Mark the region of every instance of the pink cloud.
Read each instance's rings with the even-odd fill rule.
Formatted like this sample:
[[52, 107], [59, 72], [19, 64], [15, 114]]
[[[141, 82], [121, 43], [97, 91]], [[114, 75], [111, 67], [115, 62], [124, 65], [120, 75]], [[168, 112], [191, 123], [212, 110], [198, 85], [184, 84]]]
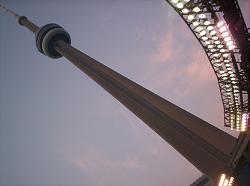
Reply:
[[158, 63], [164, 63], [168, 61], [171, 57], [172, 53], [173, 55], [173, 50], [172, 46], [173, 42], [173, 37], [171, 33], [169, 31], [168, 33], [159, 45], [155, 52], [151, 55], [150, 60], [152, 62], [157, 64]]

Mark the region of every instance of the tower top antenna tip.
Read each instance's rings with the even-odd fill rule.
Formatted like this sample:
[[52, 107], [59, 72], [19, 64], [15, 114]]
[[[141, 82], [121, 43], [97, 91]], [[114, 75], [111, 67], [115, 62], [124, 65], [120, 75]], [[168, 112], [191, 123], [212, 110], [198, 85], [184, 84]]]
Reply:
[[8, 14], [12, 16], [17, 19], [20, 17], [18, 14], [11, 10], [7, 8], [1, 4], [0, 5], [0, 9], [1, 9], [7, 13]]

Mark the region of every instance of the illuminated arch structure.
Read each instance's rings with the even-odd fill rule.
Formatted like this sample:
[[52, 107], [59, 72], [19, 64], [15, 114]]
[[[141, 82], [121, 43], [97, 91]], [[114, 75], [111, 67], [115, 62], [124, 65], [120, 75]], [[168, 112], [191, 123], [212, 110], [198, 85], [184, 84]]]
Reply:
[[224, 110], [224, 125], [238, 131], [246, 131], [249, 126], [248, 124], [249, 108], [249, 81], [250, 45], [249, 34], [238, 4], [236, 0], [167, 0], [167, 1], [183, 19], [202, 46], [209, 60], [217, 78], [223, 104]]

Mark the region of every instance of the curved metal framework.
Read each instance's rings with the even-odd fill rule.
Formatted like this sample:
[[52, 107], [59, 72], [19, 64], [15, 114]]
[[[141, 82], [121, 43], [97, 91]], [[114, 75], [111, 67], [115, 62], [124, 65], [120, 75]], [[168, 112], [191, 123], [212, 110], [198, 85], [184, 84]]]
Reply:
[[182, 18], [198, 40], [202, 46], [208, 58], [217, 78], [224, 109], [224, 125], [238, 131], [246, 131], [248, 127], [249, 108], [248, 105], [248, 83], [247, 76], [242, 64], [240, 50], [237, 46], [237, 43], [230, 32], [228, 23], [224, 20], [222, 8], [216, 0], [166, 0]]

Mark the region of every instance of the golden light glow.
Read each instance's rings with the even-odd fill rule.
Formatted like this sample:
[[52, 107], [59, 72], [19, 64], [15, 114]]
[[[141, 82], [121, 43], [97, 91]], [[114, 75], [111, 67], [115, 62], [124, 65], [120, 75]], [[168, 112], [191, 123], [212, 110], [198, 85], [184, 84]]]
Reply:
[[220, 178], [219, 185], [217, 186], [223, 186], [224, 181], [226, 176], [225, 174], [222, 174]]
[[218, 186], [232, 186], [234, 179], [233, 177], [228, 177], [224, 174], [222, 174], [219, 181]]

